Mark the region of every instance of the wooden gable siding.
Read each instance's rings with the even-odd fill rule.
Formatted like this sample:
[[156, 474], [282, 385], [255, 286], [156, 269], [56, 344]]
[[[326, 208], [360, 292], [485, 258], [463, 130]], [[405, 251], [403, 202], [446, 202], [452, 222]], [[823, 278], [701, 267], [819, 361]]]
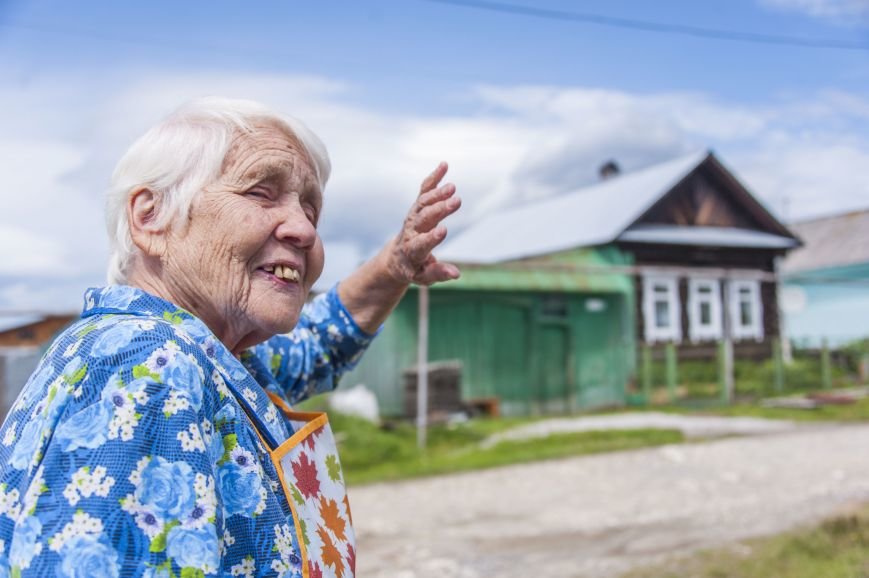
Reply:
[[67, 315], [60, 315], [58, 316], [50, 316], [37, 322], [0, 332], [0, 346], [5, 347], [37, 347], [42, 345], [49, 341], [61, 330], [77, 318], [77, 316]]
[[736, 200], [732, 192], [722, 180], [716, 176], [714, 172], [701, 166], [662, 198], [635, 223], [638, 224], [659, 224], [689, 226], [728, 227], [764, 231], [768, 230], [744, 205]]

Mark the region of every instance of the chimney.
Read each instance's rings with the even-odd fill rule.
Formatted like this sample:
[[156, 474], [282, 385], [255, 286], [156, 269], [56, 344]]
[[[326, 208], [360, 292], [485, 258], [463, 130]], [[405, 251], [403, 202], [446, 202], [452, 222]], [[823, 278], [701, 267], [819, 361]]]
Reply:
[[612, 158], [599, 167], [599, 176], [602, 181], [619, 175], [621, 171], [618, 165]]

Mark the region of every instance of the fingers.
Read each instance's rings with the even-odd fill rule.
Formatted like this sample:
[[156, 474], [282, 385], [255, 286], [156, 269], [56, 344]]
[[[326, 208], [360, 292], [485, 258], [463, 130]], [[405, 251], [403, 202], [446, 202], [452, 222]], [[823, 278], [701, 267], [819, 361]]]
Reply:
[[415, 278], [415, 282], [420, 285], [431, 285], [435, 283], [458, 279], [460, 276], [460, 271], [456, 266], [448, 263], [444, 263], [434, 260], [425, 267]]
[[414, 208], [418, 212], [424, 207], [446, 199], [452, 196], [456, 191], [456, 186], [452, 183], [446, 183], [446, 184], [419, 195]]
[[439, 202], [435, 204], [423, 207], [414, 218], [412, 225], [417, 232], [422, 233], [428, 232], [438, 225], [441, 221], [458, 210], [461, 206], [461, 199], [457, 197], [450, 197], [445, 200]]
[[412, 263], [419, 265], [424, 264], [429, 258], [432, 251], [437, 245], [443, 241], [447, 233], [446, 227], [438, 226], [427, 232], [417, 234], [407, 240], [406, 252], [408, 257]]
[[419, 190], [421, 195], [435, 188], [443, 178], [449, 168], [446, 162], [440, 162], [433, 172], [424, 179]]

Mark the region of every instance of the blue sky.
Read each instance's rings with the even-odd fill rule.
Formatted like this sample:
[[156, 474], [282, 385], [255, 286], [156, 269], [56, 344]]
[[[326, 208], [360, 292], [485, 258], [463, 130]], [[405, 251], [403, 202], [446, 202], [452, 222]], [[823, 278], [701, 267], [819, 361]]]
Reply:
[[833, 50], [715, 40], [532, 17], [420, 0], [233, 2], [0, 2], [0, 169], [5, 176], [0, 197], [0, 308], [75, 309], [84, 286], [102, 283], [106, 251], [100, 200], [115, 161], [138, 134], [187, 98], [212, 94], [251, 98], [303, 119], [324, 138], [333, 158], [334, 178], [327, 191], [323, 233], [327, 248], [326, 284], [339, 277], [396, 230], [422, 175], [440, 159], [447, 159], [466, 206], [450, 225], [455, 229], [500, 206], [565, 192], [592, 181], [598, 164], [615, 157], [627, 171], [702, 148], [713, 148], [763, 202], [788, 221], [869, 206], [869, 0], [572, 1], [540, 0], [525, 6], [661, 23], [865, 44], [866, 50]]

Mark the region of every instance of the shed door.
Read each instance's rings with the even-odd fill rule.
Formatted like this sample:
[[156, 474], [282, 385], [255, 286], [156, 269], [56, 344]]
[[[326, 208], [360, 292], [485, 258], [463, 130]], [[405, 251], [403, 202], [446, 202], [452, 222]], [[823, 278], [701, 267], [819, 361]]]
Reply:
[[540, 378], [539, 402], [544, 411], [550, 412], [555, 411], [567, 411], [569, 390], [568, 380], [569, 332], [567, 325], [561, 324], [542, 324], [539, 329]]
[[622, 309], [621, 300], [614, 296], [602, 295], [583, 298], [579, 313], [578, 334], [578, 406], [583, 407], [591, 407], [619, 403], [623, 400], [623, 383], [625, 344], [622, 339]]

